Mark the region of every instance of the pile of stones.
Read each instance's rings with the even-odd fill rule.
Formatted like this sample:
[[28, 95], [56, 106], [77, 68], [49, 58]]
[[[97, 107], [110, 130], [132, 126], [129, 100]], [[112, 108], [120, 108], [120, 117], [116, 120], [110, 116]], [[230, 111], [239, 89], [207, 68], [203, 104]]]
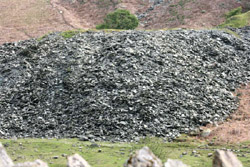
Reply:
[[210, 123], [222, 121], [238, 108], [238, 99], [231, 93], [242, 84], [250, 82], [250, 46], [248, 33], [241, 33], [243, 37], [240, 38], [219, 30], [176, 30], [172, 31], [125, 31], [108, 33], [102, 32], [87, 32], [78, 34], [71, 38], [65, 39], [58, 33], [50, 34], [39, 40], [34, 39], [12, 43], [7, 43], [0, 46], [0, 138], [21, 137], [78, 137], [84, 140], [135, 141], [140, 137], [150, 135], [164, 137], [170, 140], [176, 137], [181, 133], [188, 133], [195, 130], [200, 126]]

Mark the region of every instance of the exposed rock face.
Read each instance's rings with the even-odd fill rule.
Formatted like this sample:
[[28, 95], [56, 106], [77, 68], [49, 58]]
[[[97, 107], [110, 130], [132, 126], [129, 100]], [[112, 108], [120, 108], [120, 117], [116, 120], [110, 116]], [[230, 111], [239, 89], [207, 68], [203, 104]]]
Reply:
[[9, 157], [1, 143], [0, 144], [0, 167], [11, 167], [13, 164], [14, 166], [14, 164], [10, 157]]
[[135, 154], [130, 157], [124, 165], [124, 167], [161, 167], [163, 166], [161, 160], [154, 155], [148, 147], [143, 147], [142, 149], [138, 150]]
[[165, 162], [164, 167], [189, 167], [181, 161], [177, 160], [168, 159], [166, 163]]
[[238, 159], [232, 152], [228, 151], [216, 150], [214, 159], [213, 160], [213, 167], [243, 167], [242, 163], [238, 160]]
[[67, 166], [70, 167], [90, 167], [90, 166], [87, 161], [82, 158], [79, 154], [75, 154], [75, 155], [68, 157], [68, 162]]
[[188, 133], [200, 126], [213, 122], [222, 121], [230, 115], [238, 106], [237, 98], [231, 93], [241, 84], [250, 81], [250, 46], [248, 33], [242, 33], [242, 40], [221, 31], [211, 30], [196, 31], [192, 30], [177, 30], [175, 31], [154, 31], [150, 32], [136, 31], [128, 31], [108, 33], [98, 32], [90, 32], [79, 34], [72, 38], [66, 40], [58, 34], [51, 34], [40, 41], [30, 40], [17, 43], [10, 43], [0, 46], [0, 137], [80, 137], [84, 140], [102, 140], [133, 141], [139, 137], [150, 135], [166, 137], [170, 140], [182, 133]]
[[37, 161], [31, 162], [19, 163], [14, 165], [13, 167], [48, 167], [48, 165], [44, 162], [40, 160], [35, 160]]

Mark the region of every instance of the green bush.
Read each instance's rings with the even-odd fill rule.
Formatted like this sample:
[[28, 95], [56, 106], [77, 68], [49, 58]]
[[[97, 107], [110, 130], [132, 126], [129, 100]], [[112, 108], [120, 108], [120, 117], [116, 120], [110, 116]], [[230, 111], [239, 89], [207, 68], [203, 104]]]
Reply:
[[221, 28], [226, 27], [231, 27], [238, 28], [250, 25], [250, 11], [245, 13], [244, 13], [233, 16], [227, 19], [226, 20], [226, 21], [217, 27]]
[[129, 11], [125, 10], [117, 9], [117, 10], [108, 14], [107, 15], [104, 20], [104, 23], [96, 26], [96, 29], [126, 29], [126, 30], [130, 29], [134, 29], [138, 26], [139, 22], [136, 16], [130, 13]]
[[238, 7], [238, 8], [233, 9], [227, 13], [225, 15], [227, 19], [231, 17], [242, 13], [242, 7]]

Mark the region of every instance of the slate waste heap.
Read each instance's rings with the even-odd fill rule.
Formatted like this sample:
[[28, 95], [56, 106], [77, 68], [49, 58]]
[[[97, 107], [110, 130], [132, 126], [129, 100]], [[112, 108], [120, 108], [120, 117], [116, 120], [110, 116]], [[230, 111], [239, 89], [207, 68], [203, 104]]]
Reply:
[[222, 121], [237, 109], [238, 103], [237, 96], [233, 96], [232, 92], [241, 85], [250, 82], [250, 40], [250, 26], [238, 30], [240, 38], [220, 30], [198, 30], [146, 31], [125, 31], [108, 33], [102, 32], [87, 32], [78, 34], [65, 40], [59, 33], [50, 34], [41, 40], [33, 39], [12, 43], [7, 43], [0, 46], [0, 138], [18, 137], [78, 137], [84, 140], [135, 141], [138, 137], [150, 135], [164, 137], [171, 141], [181, 133], [187, 133], [196, 130], [199, 126], [214, 122]]

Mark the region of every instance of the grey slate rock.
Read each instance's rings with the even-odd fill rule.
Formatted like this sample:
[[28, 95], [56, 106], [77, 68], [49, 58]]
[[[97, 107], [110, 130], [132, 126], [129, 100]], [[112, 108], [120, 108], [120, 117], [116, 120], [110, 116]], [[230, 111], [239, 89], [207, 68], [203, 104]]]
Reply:
[[44, 162], [38, 159], [38, 160], [33, 161], [35, 162], [30, 162], [18, 163], [12, 166], [13, 167], [48, 167], [48, 165]]
[[230, 151], [216, 150], [214, 159], [213, 160], [213, 167], [243, 167], [242, 163], [238, 160], [238, 158], [233, 154], [234, 153]]
[[70, 156], [68, 158], [68, 162], [67, 167], [90, 167], [90, 166], [87, 161], [82, 158], [79, 154], [74, 154], [76, 155]]
[[136, 152], [136, 153], [129, 158], [124, 165], [124, 167], [161, 167], [163, 166], [161, 160], [154, 155], [148, 147], [143, 147], [143, 148], [137, 151]]
[[189, 167], [181, 161], [179, 160], [168, 159], [166, 163], [165, 162], [164, 167]]
[[9, 157], [2, 144], [0, 142], [0, 167], [10, 167], [14, 165], [14, 164], [11, 158]]
[[10, 138], [14, 136], [19, 137], [54, 137], [58, 138], [69, 137], [75, 138], [81, 136], [80, 140], [97, 141], [101, 140], [118, 141], [134, 141], [142, 137], [150, 135], [167, 138], [169, 141], [175, 138], [181, 133], [190, 133], [199, 127], [210, 123], [224, 121], [238, 106], [238, 99], [230, 93], [242, 84], [250, 81], [250, 56], [249, 27], [235, 30], [243, 37], [239, 39], [227, 33], [216, 30], [202, 30], [198, 31], [190, 30], [160, 31], [145, 32], [141, 31], [126, 31], [109, 33], [99, 32], [88, 32], [79, 34], [66, 40], [57, 33], [51, 34], [39, 41], [34, 39], [12, 43], [7, 43], [0, 46], [0, 136]]

